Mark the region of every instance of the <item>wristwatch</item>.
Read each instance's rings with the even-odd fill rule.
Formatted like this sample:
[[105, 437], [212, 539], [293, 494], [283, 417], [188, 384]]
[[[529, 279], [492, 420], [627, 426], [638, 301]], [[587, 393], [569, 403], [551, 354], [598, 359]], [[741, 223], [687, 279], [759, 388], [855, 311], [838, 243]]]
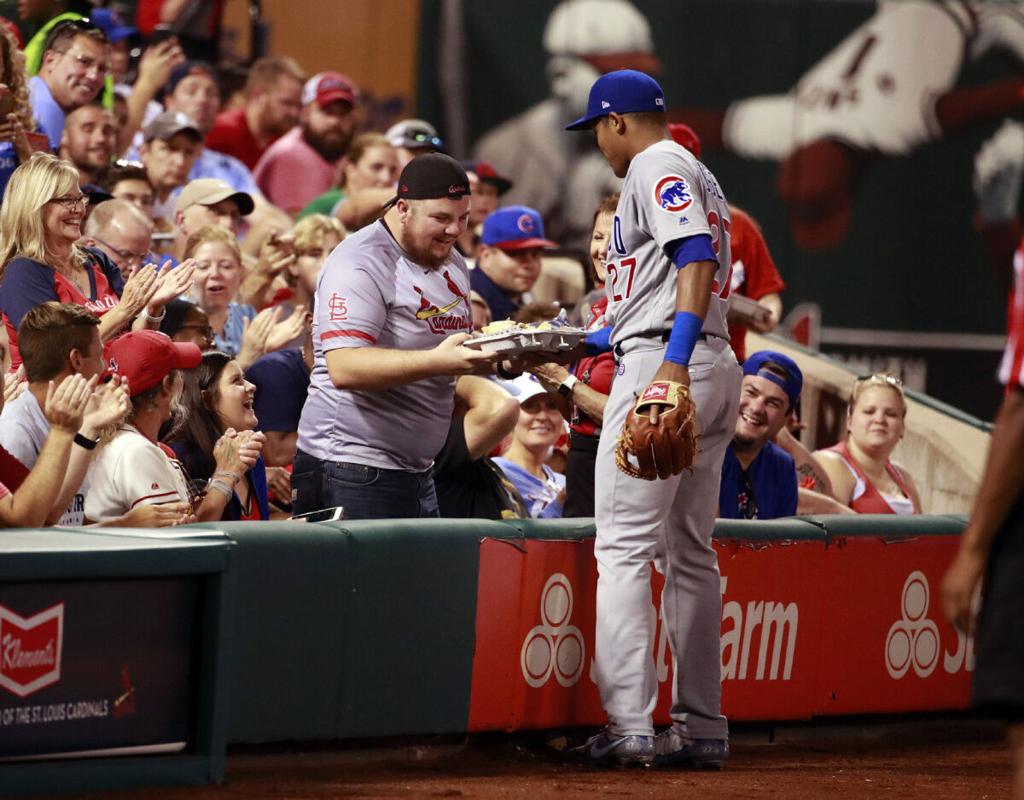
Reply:
[[577, 384], [578, 380], [575, 375], [569, 374], [559, 385], [557, 389], [558, 393], [566, 397], [571, 397], [575, 385]]

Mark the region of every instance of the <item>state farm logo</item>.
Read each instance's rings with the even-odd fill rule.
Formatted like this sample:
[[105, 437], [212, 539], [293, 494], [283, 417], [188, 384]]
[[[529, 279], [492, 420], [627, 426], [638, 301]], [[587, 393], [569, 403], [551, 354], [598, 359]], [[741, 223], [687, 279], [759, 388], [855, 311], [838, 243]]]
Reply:
[[59, 681], [62, 650], [64, 604], [60, 603], [29, 618], [24, 618], [0, 604], [0, 686], [20, 697], [25, 697], [47, 686]]
[[935, 622], [926, 618], [930, 593], [927, 577], [920, 571], [915, 570], [907, 578], [903, 585], [901, 606], [902, 618], [891, 626], [886, 639], [885, 650], [886, 667], [891, 677], [898, 680], [902, 678], [912, 666], [918, 676], [924, 678], [929, 676], [938, 664], [940, 652], [939, 632]]
[[553, 673], [559, 684], [567, 688], [575, 685], [583, 673], [585, 650], [583, 636], [578, 628], [568, 623], [572, 614], [573, 594], [571, 583], [564, 574], [556, 573], [548, 579], [542, 591], [540, 606], [541, 624], [531, 629], [524, 641], [521, 651], [521, 667], [524, 678], [531, 687], [538, 688], [547, 683]]

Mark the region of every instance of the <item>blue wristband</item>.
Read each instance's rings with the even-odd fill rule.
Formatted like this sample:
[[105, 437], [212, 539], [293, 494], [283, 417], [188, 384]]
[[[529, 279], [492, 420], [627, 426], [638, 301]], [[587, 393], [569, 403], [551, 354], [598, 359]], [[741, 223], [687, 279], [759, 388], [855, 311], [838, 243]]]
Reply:
[[606, 326], [585, 335], [584, 342], [584, 348], [586, 356], [597, 356], [611, 351], [610, 338], [612, 331], [612, 326]]
[[664, 360], [684, 366], [688, 365], [692, 353], [701, 332], [703, 320], [695, 314], [683, 311], [676, 313], [665, 353]]

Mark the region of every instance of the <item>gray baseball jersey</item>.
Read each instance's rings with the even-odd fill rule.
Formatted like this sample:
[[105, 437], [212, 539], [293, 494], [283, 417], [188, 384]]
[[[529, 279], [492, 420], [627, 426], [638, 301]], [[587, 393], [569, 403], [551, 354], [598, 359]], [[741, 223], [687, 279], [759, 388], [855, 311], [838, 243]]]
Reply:
[[731, 257], [728, 232], [731, 224], [727, 203], [717, 181], [708, 169], [683, 147], [670, 140], [662, 140], [652, 145], [633, 158], [626, 175], [613, 223], [613, 235], [607, 262], [606, 292], [609, 299], [608, 316], [613, 325], [612, 344], [618, 344], [630, 338], [659, 336], [670, 327], [674, 318], [677, 268], [665, 254], [664, 247], [674, 241], [701, 234], [709, 234], [719, 261], [710, 304], [702, 329], [706, 333], [728, 338], [726, 319], [727, 302], [720, 295], [727, 292]]
[[351, 235], [330, 254], [320, 274], [315, 297], [313, 329], [314, 361], [309, 390], [298, 428], [298, 448], [321, 460], [356, 463], [379, 468], [421, 472], [431, 468], [434, 456], [444, 444], [454, 404], [454, 378], [447, 376], [429, 378], [384, 391], [341, 391], [331, 383], [324, 355], [332, 349], [371, 346], [404, 350], [430, 350], [451, 334], [472, 331], [467, 265], [455, 250], [438, 269], [429, 269], [410, 261], [381, 220]]

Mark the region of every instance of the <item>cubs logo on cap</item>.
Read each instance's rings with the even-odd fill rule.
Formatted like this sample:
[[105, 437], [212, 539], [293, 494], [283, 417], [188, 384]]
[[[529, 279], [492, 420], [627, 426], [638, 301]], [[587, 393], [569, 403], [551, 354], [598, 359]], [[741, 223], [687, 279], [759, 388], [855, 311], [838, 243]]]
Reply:
[[556, 248], [558, 244], [545, 238], [543, 221], [538, 211], [526, 206], [510, 206], [493, 211], [484, 221], [481, 242], [486, 245], [510, 251], [534, 248]]
[[655, 200], [661, 209], [669, 212], [677, 213], [687, 209], [694, 201], [687, 181], [679, 175], [669, 175], [660, 179], [655, 186]]

